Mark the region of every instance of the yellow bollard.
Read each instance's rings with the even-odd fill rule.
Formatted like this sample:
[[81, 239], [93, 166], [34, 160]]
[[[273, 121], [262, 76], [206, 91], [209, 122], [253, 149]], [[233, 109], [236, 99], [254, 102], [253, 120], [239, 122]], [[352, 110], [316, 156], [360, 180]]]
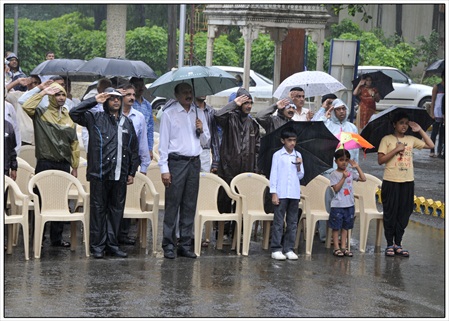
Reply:
[[378, 203], [382, 203], [381, 196], [381, 190], [379, 187], [376, 192], [376, 198]]
[[433, 199], [426, 199], [424, 203], [425, 209], [424, 213], [428, 215], [433, 215], [433, 211], [432, 206], [434, 202]]
[[445, 216], [445, 205], [446, 204], [442, 203], [439, 209], [436, 209], [440, 211], [440, 218], [443, 218], [444, 220]]
[[420, 214], [424, 214], [425, 212], [425, 204], [424, 206], [425, 201], [426, 201], [424, 197], [416, 197], [414, 201], [415, 203], [416, 211], [422, 213]]

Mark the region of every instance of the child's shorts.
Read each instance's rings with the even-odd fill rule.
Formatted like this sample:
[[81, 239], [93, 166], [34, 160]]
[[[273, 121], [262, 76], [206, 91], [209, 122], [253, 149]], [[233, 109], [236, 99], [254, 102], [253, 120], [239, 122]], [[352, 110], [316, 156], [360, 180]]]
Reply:
[[354, 206], [350, 206], [352, 207], [341, 208], [337, 208], [335, 207], [331, 208], [329, 219], [328, 223], [330, 228], [334, 230], [344, 229], [348, 230], [353, 228], [354, 224], [354, 218], [355, 210]]

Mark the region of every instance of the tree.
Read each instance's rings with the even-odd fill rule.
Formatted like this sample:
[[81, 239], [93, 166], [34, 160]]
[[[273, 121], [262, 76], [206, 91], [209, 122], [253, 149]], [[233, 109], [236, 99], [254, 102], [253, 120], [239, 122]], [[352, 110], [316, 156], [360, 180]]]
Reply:
[[364, 4], [350, 4], [346, 5], [332, 5], [331, 7], [335, 14], [338, 15], [340, 11], [347, 9], [349, 14], [349, 15], [354, 16], [358, 13], [362, 13], [362, 16], [361, 21], [364, 21], [366, 24], [371, 18], [372, 20], [372, 16], [367, 13], [366, 9]]

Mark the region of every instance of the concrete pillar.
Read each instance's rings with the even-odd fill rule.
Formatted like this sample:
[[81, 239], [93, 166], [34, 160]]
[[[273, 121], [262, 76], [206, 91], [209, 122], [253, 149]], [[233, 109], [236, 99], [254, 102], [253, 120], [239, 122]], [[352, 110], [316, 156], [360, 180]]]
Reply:
[[245, 42], [244, 57], [244, 68], [243, 87], [248, 90], [249, 90], [250, 71], [251, 59], [251, 52], [252, 44], [253, 40], [257, 39], [259, 30], [258, 28], [251, 25], [247, 25], [239, 28], [243, 36]]
[[273, 93], [280, 83], [281, 61], [282, 47], [282, 43], [287, 35], [288, 33], [288, 29], [284, 28], [273, 28], [269, 30], [271, 40], [275, 42], [275, 47], [274, 68], [273, 91]]
[[207, 42], [206, 61], [206, 66], [212, 66], [213, 60], [214, 40], [218, 29], [216, 25], [208, 25]]
[[125, 39], [126, 35], [126, 27], [127, 9], [127, 5], [115, 5], [107, 4], [107, 23], [106, 28], [107, 30], [106, 57], [117, 57], [126, 58], [126, 43]]
[[[323, 71], [324, 53], [324, 28], [322, 29], [310, 29], [306, 31], [306, 36], [310, 34], [312, 41], [316, 43], [317, 47], [317, 53], [316, 70], [319, 71]], [[316, 96], [314, 100], [315, 104], [314, 103], [315, 111], [318, 110], [321, 105], [321, 103], [318, 96]]]

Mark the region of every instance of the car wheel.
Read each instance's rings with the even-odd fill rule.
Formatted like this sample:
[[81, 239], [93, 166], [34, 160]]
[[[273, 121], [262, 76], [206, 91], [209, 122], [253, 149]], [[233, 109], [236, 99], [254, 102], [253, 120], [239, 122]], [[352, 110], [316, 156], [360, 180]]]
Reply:
[[152, 111], [154, 116], [156, 116], [159, 110], [165, 105], [166, 101], [164, 100], [158, 100], [158, 101], [152, 104]]
[[422, 108], [424, 108], [424, 104], [428, 102], [430, 103], [431, 101], [431, 97], [427, 97], [423, 98], [419, 103], [418, 106]]

